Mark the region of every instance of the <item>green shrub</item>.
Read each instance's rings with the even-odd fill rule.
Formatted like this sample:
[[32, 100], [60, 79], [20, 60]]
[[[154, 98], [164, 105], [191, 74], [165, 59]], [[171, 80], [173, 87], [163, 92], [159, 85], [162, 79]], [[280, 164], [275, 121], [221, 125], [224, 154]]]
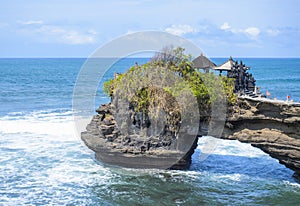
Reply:
[[[127, 100], [133, 104], [136, 110], [146, 112], [148, 111], [149, 103], [153, 100], [149, 99], [156, 96], [150, 95], [152, 85], [152, 80], [153, 76], [158, 75], [163, 72], [173, 72], [184, 80], [169, 87], [162, 88], [164, 91], [175, 97], [179, 96], [185, 90], [189, 90], [197, 100], [200, 112], [205, 111], [209, 112], [212, 103], [213, 103], [221, 98], [226, 98], [228, 104], [232, 105], [236, 102], [237, 96], [233, 93], [234, 85], [234, 79], [231, 79], [224, 76], [219, 76], [212, 73], [203, 73], [194, 69], [191, 59], [191, 55], [184, 55], [184, 48], [177, 48], [175, 49], [168, 47], [163, 49], [163, 53], [158, 53], [147, 63], [143, 65], [131, 67], [126, 73], [120, 75], [115, 79], [111, 79], [103, 84], [103, 91], [109, 96], [113, 96], [117, 88], [128, 91], [132, 88], [138, 88], [137, 93], [130, 95], [124, 95]], [[153, 74], [148, 72], [149, 70], [153, 71]], [[147, 85], [147, 87], [139, 85]], [[158, 95], [157, 98], [161, 98]]]

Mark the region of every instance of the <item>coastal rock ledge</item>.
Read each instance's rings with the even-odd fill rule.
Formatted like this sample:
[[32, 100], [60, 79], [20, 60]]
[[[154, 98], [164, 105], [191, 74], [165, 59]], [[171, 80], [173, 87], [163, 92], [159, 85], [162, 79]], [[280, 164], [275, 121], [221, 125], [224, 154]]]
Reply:
[[297, 103], [282, 101], [244, 97], [240, 97], [238, 100], [237, 105], [233, 107], [232, 114], [227, 119], [222, 138], [227, 139], [238, 140], [242, 142], [249, 143], [253, 146], [259, 148], [272, 157], [278, 159], [280, 163], [291, 169], [295, 172], [294, 177], [300, 180], [300, 103]]
[[130, 127], [131, 132], [121, 132], [120, 126], [115, 119], [115, 107], [111, 103], [100, 105], [96, 111], [98, 114], [93, 117], [90, 123], [86, 126], [86, 131], [81, 133], [81, 138], [87, 146], [87, 147], [95, 152], [95, 158], [100, 161], [108, 164], [131, 168], [142, 168], [171, 169], [185, 169], [189, 167], [191, 163], [191, 157], [197, 145], [198, 138], [193, 135], [183, 140], [178, 139], [174, 133], [168, 129], [168, 124], [165, 128], [161, 128], [160, 133], [158, 133], [152, 130], [144, 119], [139, 119], [138, 115], [131, 115], [131, 117], [126, 120], [128, 124], [127, 127]]
[[[102, 105], [96, 110], [98, 114], [93, 117], [91, 121], [87, 126], [86, 131], [80, 135], [87, 147], [94, 151], [96, 159], [102, 162], [114, 165], [133, 168], [183, 169], [188, 168], [191, 163], [191, 157], [197, 145], [198, 137], [185, 135], [185, 140], [179, 140], [174, 131], [163, 128], [162, 132], [154, 134], [147, 126], [147, 122], [137, 119], [129, 119], [133, 132], [125, 135], [120, 131], [120, 127], [115, 119], [113, 114], [115, 109], [112, 103]], [[261, 98], [239, 97], [235, 106], [229, 108], [228, 115], [221, 139], [239, 140], [240, 142], [249, 143], [253, 146], [259, 148], [263, 151], [279, 161], [282, 164], [291, 169], [295, 172], [294, 177], [300, 180], [300, 103], [278, 101]], [[205, 129], [198, 134], [205, 135]], [[132, 124], [132, 122], [140, 122], [140, 125]]]

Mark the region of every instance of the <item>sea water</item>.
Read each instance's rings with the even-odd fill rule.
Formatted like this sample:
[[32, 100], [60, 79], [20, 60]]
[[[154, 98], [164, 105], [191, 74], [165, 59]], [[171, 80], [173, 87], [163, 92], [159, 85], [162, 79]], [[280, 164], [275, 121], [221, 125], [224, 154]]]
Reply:
[[[188, 171], [144, 170], [128, 169], [110, 166], [95, 161], [92, 152], [84, 146], [74, 125], [74, 116], [82, 114], [74, 114], [72, 110], [72, 98], [74, 85], [78, 74], [86, 59], [0, 59], [0, 205], [300, 205], [300, 185], [292, 178], [293, 172], [282, 165], [265, 153], [258, 149], [237, 141], [223, 140], [216, 140], [211, 137], [200, 138], [198, 148], [192, 158], [193, 162]], [[267, 90], [278, 99], [286, 99], [286, 95], [290, 95], [294, 101], [300, 101], [300, 59], [248, 59], [243, 59], [245, 64], [251, 67], [251, 71], [264, 92]], [[116, 71], [123, 72], [136, 62], [143, 63], [148, 59], [123, 59], [104, 75], [104, 79], [111, 78]], [[214, 140], [216, 147], [212, 154], [204, 161], [200, 160], [201, 149], [207, 142]], [[109, 101], [100, 87], [95, 95], [95, 108], [100, 104]], [[227, 59], [213, 59], [218, 65]], [[92, 117], [82, 117], [88, 119]]]

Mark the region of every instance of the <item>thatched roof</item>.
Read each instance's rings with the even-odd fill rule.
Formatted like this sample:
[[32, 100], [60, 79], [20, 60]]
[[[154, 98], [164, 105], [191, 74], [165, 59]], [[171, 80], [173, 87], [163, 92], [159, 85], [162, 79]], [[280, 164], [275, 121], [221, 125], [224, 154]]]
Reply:
[[[227, 61], [219, 66], [213, 68], [214, 70], [225, 71], [230, 71], [232, 70], [234, 66], [238, 66], [237, 62], [235, 62], [232, 58], [231, 56]], [[246, 66], [241, 63], [246, 70], [250, 69], [250, 67]]]
[[219, 66], [214, 68], [216, 70], [224, 71], [228, 71], [232, 70], [232, 69], [235, 64], [235, 63], [231, 57], [229, 60]]
[[202, 69], [214, 68], [217, 65], [211, 61], [206, 57], [202, 54], [193, 60], [194, 66], [195, 68]]

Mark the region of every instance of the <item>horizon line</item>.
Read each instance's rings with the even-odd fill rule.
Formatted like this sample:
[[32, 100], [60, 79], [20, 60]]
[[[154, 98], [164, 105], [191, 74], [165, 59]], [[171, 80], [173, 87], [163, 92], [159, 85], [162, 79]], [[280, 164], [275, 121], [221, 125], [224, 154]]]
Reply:
[[[234, 56], [230, 55], [228, 56], [217, 56], [207, 57], [210, 58], [230, 58], [228, 57], [237, 58], [252, 58], [265, 59], [269, 58], [270, 59], [299, 59], [300, 57], [295, 56], [290, 57], [286, 56], [288, 57], [269, 56]], [[94, 58], [92, 57], [57, 57], [53, 56], [51, 57], [0, 57], [0, 59], [85, 59]], [[99, 58], [121, 58], [119, 59], [128, 58], [152, 58], [152, 56], [131, 56], [127, 57], [96, 57]]]

